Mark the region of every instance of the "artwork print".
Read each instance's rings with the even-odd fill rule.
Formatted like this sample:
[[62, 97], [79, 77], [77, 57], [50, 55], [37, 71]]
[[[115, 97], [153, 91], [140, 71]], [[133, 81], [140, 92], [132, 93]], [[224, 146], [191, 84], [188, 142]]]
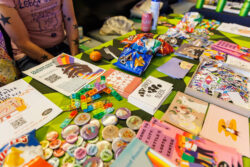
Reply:
[[200, 132], [204, 119], [208, 105], [209, 104], [205, 102], [180, 92], [178, 92], [175, 97], [173, 101], [168, 109], [161, 119], [162, 120], [170, 123], [184, 130], [196, 135]]

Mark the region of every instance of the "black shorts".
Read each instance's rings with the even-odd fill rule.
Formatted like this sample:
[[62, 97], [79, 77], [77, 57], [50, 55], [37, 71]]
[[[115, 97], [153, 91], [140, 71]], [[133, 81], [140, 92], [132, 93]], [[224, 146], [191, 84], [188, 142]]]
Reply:
[[[24, 71], [36, 66], [40, 64], [40, 63], [34, 60], [27, 56], [24, 57], [16, 61], [16, 64], [20, 71]], [[61, 43], [51, 48], [45, 49], [45, 50], [54, 56], [56, 56], [62, 53], [63, 52], [69, 54], [70, 54], [70, 49], [68, 45], [64, 43]]]

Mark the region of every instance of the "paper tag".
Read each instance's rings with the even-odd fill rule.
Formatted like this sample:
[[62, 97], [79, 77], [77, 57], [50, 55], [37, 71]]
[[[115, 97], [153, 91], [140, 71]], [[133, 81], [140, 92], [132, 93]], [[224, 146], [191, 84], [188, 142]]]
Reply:
[[233, 102], [234, 104], [244, 107], [245, 105], [245, 104], [244, 100], [243, 100], [238, 92], [228, 92], [228, 94], [230, 98]]

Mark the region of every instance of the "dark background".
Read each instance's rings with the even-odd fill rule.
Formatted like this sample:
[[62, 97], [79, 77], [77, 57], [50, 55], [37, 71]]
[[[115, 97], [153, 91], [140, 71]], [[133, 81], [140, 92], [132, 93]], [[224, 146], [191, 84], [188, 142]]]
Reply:
[[[92, 30], [97, 29], [99, 29], [103, 24], [105, 20], [112, 16], [116, 16], [121, 15], [126, 16], [128, 19], [130, 16], [130, 10], [134, 5], [140, 1], [141, 0], [87, 0], [74, 0], [74, 7], [76, 16], [79, 26], [83, 26], [84, 32], [85, 34]], [[160, 0], [165, 3], [164, 4], [162, 9], [161, 12], [162, 15], [172, 13], [173, 10], [170, 8], [168, 2], [173, 3], [177, 2], [177, 0]]]

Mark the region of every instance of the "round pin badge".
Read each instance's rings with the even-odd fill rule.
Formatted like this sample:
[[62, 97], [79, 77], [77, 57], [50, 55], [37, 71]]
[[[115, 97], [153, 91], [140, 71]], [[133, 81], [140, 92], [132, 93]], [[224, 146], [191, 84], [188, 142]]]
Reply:
[[50, 131], [52, 132], [47, 133], [46, 138], [48, 141], [52, 141], [57, 139], [59, 135], [58, 132], [54, 131]]
[[87, 160], [88, 156], [85, 156], [83, 159], [79, 160], [77, 160], [77, 158], [75, 163], [81, 165], [81, 167], [83, 163]]
[[82, 165], [78, 164], [74, 164], [74, 167], [82, 167]]
[[75, 125], [69, 125], [63, 129], [61, 133], [62, 138], [65, 139], [66, 139], [67, 136], [71, 134], [75, 134], [78, 135], [79, 134], [79, 130], [80, 130], [79, 126]]
[[62, 163], [63, 165], [62, 166], [66, 164], [71, 164], [72, 166], [75, 162], [75, 158], [70, 156], [69, 154], [65, 154], [65, 155], [62, 159]]
[[80, 129], [80, 133], [83, 138], [83, 139], [88, 140], [94, 139], [96, 136], [97, 138], [97, 136], [99, 132], [99, 128], [95, 125], [91, 124], [86, 124], [88, 125], [83, 126], [81, 130]]
[[64, 151], [67, 151], [70, 146], [72, 146], [72, 144], [70, 144], [66, 142], [67, 143], [62, 144], [61, 147]]
[[78, 136], [78, 137], [76, 144], [75, 142], [76, 146], [81, 146], [84, 140], [83, 139], [81, 136]]
[[43, 150], [44, 157], [46, 160], [50, 158], [52, 156], [53, 152], [54, 151], [50, 148], [45, 148], [47, 149]]
[[49, 141], [45, 140], [44, 140], [40, 142], [41, 145], [43, 150], [49, 147]]
[[75, 151], [78, 147], [74, 145], [73, 145], [69, 147], [67, 151], [68, 155], [72, 157], [74, 157], [74, 153]]
[[57, 140], [53, 140], [51, 143], [50, 141], [49, 148], [54, 149], [56, 149], [60, 147], [61, 145], [61, 140], [59, 139], [55, 139]]
[[119, 158], [118, 157], [126, 147], [127, 146], [123, 146], [118, 149], [117, 150], [115, 153], [115, 159]]
[[95, 145], [97, 144], [88, 144], [86, 148], [87, 152], [88, 155], [93, 156], [97, 154], [98, 150], [97, 146]]
[[55, 150], [54, 151], [53, 153], [54, 157], [58, 157], [58, 158], [63, 156], [65, 153], [65, 151], [61, 148], [59, 148]]
[[66, 141], [71, 144], [74, 144], [78, 139], [78, 135], [74, 134], [71, 134], [66, 137]]
[[51, 158], [48, 160], [48, 163], [52, 165], [54, 167], [58, 167], [60, 163], [59, 158], [55, 157]]
[[74, 164], [70, 163], [66, 163], [62, 164], [62, 167], [74, 167]]
[[92, 166], [99, 167], [103, 167], [103, 163], [101, 159], [97, 157], [92, 157], [88, 159], [83, 163], [82, 167], [83, 165], [83, 167]]
[[110, 167], [114, 162], [113, 158], [110, 162], [104, 162], [104, 166], [102, 167]]
[[74, 157], [78, 160], [80, 160], [86, 157], [87, 153], [86, 149], [82, 147], [78, 147], [75, 151], [74, 153]]
[[132, 141], [135, 136], [136, 138], [136, 134], [132, 129], [128, 128], [121, 128], [119, 131], [119, 136], [123, 141], [127, 142], [131, 142]]
[[99, 128], [100, 128], [100, 124], [99, 120], [93, 118], [93, 119], [90, 120], [90, 124], [94, 124], [95, 125]]
[[111, 143], [105, 140], [104, 140], [97, 142], [96, 147], [97, 145], [98, 151], [96, 155], [98, 157], [100, 157], [100, 154], [102, 150], [106, 149], [110, 149], [111, 151], [112, 148]]
[[113, 140], [114, 139], [118, 137], [119, 133], [119, 128], [113, 125], [111, 125], [104, 127], [104, 129], [102, 131], [102, 135], [105, 140], [112, 142]]
[[131, 111], [127, 108], [120, 108], [116, 110], [116, 113], [115, 113], [118, 118], [124, 120], [130, 117], [131, 115]]
[[88, 143], [93, 144], [97, 143], [99, 140], [99, 136], [97, 136], [97, 137], [91, 140], [88, 140]]
[[82, 126], [86, 124], [90, 121], [91, 117], [91, 115], [87, 113], [81, 113], [77, 115], [74, 120], [74, 123], [79, 126]]
[[112, 143], [112, 149], [115, 153], [120, 147], [124, 146], [127, 146], [128, 143], [124, 142], [123, 140], [119, 138], [115, 138]]
[[112, 151], [108, 149], [103, 149], [105, 150], [102, 150], [100, 154], [100, 158], [105, 162], [108, 162], [112, 160], [113, 156], [113, 152]]
[[118, 121], [118, 118], [113, 114], [109, 114], [105, 115], [102, 119], [102, 124], [105, 126], [111, 125], [115, 125]]
[[134, 130], [138, 130], [140, 127], [142, 123], [143, 122], [141, 118], [137, 116], [130, 116], [126, 121], [127, 126], [131, 129]]

